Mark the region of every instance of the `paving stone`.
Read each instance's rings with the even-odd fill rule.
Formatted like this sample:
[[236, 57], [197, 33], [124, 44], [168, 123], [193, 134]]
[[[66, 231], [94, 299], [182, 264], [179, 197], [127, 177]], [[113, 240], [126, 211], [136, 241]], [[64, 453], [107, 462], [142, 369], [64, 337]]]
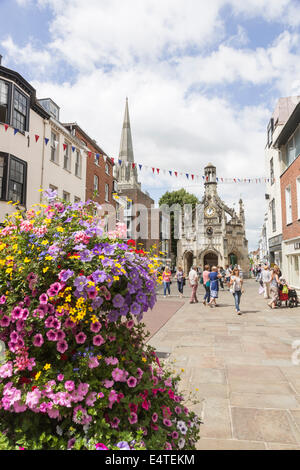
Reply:
[[266, 450], [266, 447], [264, 443], [258, 442], [245, 441], [229, 439], [213, 439], [201, 438], [197, 444], [197, 450]]
[[247, 382], [239, 380], [240, 381], [235, 381], [231, 380], [229, 384], [229, 388], [231, 392], [240, 393], [240, 394], [247, 393], [270, 394], [274, 395], [275, 393], [279, 396], [284, 395], [294, 394], [294, 391], [288, 383], [272, 383], [264, 384], [266, 383]]
[[230, 400], [231, 406], [236, 407], [241, 407], [266, 408], [289, 409], [293, 409], [300, 408], [300, 403], [295, 396], [291, 394], [287, 395], [280, 394], [260, 393], [242, 393], [232, 392], [230, 396]]
[[232, 407], [233, 437], [237, 439], [254, 441], [275, 442], [286, 444], [300, 444], [300, 435], [287, 411], [279, 410], [267, 410], [251, 408], [236, 408]]
[[300, 450], [300, 446], [284, 444], [272, 443], [266, 443], [268, 451], [269, 450]]
[[270, 366], [271, 367], [263, 366], [254, 366], [245, 364], [244, 366], [240, 366], [228, 365], [228, 373], [229, 381], [233, 379], [233, 380], [240, 379], [250, 382], [254, 381], [259, 382], [285, 382], [286, 378], [278, 367]]
[[225, 371], [220, 369], [208, 368], [193, 368], [191, 374], [191, 378], [195, 386], [198, 387], [199, 384], [208, 383], [213, 383], [226, 384], [226, 380]]

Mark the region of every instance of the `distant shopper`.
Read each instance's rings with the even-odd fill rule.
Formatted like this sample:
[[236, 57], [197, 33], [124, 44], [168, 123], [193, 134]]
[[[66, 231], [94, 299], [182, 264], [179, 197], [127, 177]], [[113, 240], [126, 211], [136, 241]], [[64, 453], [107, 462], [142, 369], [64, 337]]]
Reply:
[[170, 286], [171, 278], [172, 274], [170, 269], [167, 265], [164, 270], [162, 275], [164, 290], [164, 297], [166, 297], [166, 292], [168, 292], [168, 296], [170, 296]]
[[218, 281], [222, 274], [218, 273], [218, 269], [216, 266], [212, 266], [212, 271], [209, 275], [210, 283], [210, 301], [209, 303], [210, 307], [216, 306], [216, 300], [218, 297], [219, 285], [219, 281]]
[[204, 306], [205, 305], [210, 302], [210, 281], [209, 277], [210, 273], [210, 267], [209, 265], [205, 265], [204, 270], [202, 275], [203, 281], [203, 285], [205, 289], [205, 293], [203, 301]]
[[189, 282], [191, 289], [192, 287], [192, 292], [190, 300], [190, 303], [198, 303], [197, 295], [196, 295], [198, 287], [198, 279], [197, 270], [196, 266], [193, 266], [190, 271], [189, 276]]
[[271, 273], [268, 265], [266, 265], [262, 271], [261, 274], [261, 278], [263, 283], [264, 293], [264, 298], [266, 299], [270, 299], [270, 291]]
[[225, 279], [228, 289], [229, 289], [230, 278], [231, 276], [231, 270], [229, 266], [230, 265], [226, 265], [225, 268]]
[[234, 296], [235, 304], [236, 311], [238, 315], [241, 315], [240, 308], [240, 301], [243, 290], [242, 288], [243, 284], [243, 279], [240, 275], [240, 272], [238, 268], [234, 268], [233, 272], [230, 279], [230, 290]]
[[278, 299], [278, 295], [279, 275], [279, 270], [278, 266], [274, 266], [271, 272], [270, 288], [271, 302], [268, 303], [268, 306], [273, 309], [277, 306], [276, 305]]
[[181, 266], [179, 266], [177, 271], [175, 277], [177, 281], [177, 285], [179, 293], [180, 298], [184, 297], [183, 296], [183, 289], [185, 282], [185, 276], [183, 270]]

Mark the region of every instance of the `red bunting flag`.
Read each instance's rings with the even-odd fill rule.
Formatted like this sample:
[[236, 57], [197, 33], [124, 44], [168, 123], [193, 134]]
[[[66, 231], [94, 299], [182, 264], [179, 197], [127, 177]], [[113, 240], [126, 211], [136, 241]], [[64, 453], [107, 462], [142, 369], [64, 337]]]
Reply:
[[236, 179], [234, 177], [233, 181], [236, 183]]
[[192, 173], [191, 178], [192, 176], [192, 180], [194, 180], [194, 175]]
[[5, 130], [6, 132], [7, 130], [9, 126], [10, 125], [4, 124]]
[[155, 168], [152, 168], [153, 173], [154, 175], [155, 169]]
[[114, 166], [114, 158], [111, 158], [112, 163]]
[[92, 156], [92, 152], [89, 151], [88, 154], [89, 157]]
[[132, 163], [132, 168], [134, 169], [136, 165], [135, 163]]
[[35, 141], [37, 142], [40, 136], [36, 134], [35, 137]]
[[176, 177], [177, 177], [178, 174], [175, 170], [174, 172]]
[[156, 171], [157, 169], [157, 174], [159, 174], [160, 169], [157, 168]]
[[63, 145], [63, 149], [66, 150], [67, 146], [68, 145], [64, 143]]

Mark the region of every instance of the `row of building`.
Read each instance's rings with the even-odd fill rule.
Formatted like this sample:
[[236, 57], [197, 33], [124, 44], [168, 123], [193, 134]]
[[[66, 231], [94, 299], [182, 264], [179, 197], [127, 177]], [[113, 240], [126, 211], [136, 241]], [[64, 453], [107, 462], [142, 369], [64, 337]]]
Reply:
[[[122, 165], [114, 165], [114, 159], [109, 157], [98, 143], [76, 122], [64, 123], [60, 121], [60, 107], [50, 98], [38, 99], [34, 87], [17, 72], [1, 65], [1, 54], [0, 57], [0, 222], [16, 208], [12, 204], [8, 206], [7, 202], [17, 203], [19, 208], [26, 210], [34, 204], [41, 202], [42, 196], [40, 189], [49, 189], [57, 190], [59, 196], [69, 203], [93, 199], [105, 208], [108, 221], [112, 220], [114, 225], [118, 222], [124, 222], [127, 226], [127, 238], [133, 238], [147, 250], [154, 244], [169, 257], [169, 245], [168, 236], [163, 233], [163, 216], [159, 210], [154, 208], [154, 201], [147, 192], [143, 192], [138, 179], [134, 159], [128, 105], [128, 99], [126, 102], [119, 157], [122, 161]], [[137, 204], [146, 209], [148, 231], [141, 231], [141, 214], [133, 209]], [[150, 220], [157, 219], [156, 230], [150, 229]]]
[[267, 130], [267, 142], [265, 150], [265, 165], [269, 180], [266, 185], [266, 192], [265, 197], [267, 205], [264, 221], [259, 242], [259, 251], [258, 258], [260, 262], [266, 262], [278, 264], [288, 283], [295, 288], [300, 288], [300, 96], [294, 96], [279, 99], [269, 122]]

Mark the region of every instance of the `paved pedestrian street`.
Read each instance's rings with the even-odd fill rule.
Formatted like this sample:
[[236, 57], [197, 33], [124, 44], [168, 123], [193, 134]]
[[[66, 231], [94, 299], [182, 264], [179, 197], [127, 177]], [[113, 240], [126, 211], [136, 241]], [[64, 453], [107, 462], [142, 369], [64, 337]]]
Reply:
[[[220, 291], [218, 307], [211, 308], [202, 304], [204, 292], [203, 285], [198, 288], [198, 304], [189, 304], [189, 288], [185, 287], [185, 302], [148, 342], [158, 350], [160, 356], [176, 370], [181, 372], [182, 380], [181, 389], [185, 391], [185, 397], [191, 392], [197, 396], [199, 403], [191, 407], [202, 417], [201, 438], [197, 446], [199, 450], [210, 449], [300, 449], [300, 358], [297, 366], [297, 351], [292, 346], [294, 341], [300, 340], [300, 308], [282, 308], [271, 310], [267, 305], [267, 301], [258, 294], [258, 284], [253, 280], [245, 280], [245, 292], [241, 301], [242, 316], [235, 314], [233, 298], [228, 290]], [[160, 293], [159, 300], [161, 310], [169, 302], [176, 303], [176, 287], [173, 283], [172, 287], [174, 295], [165, 299]], [[296, 360], [292, 361], [293, 352]]]

